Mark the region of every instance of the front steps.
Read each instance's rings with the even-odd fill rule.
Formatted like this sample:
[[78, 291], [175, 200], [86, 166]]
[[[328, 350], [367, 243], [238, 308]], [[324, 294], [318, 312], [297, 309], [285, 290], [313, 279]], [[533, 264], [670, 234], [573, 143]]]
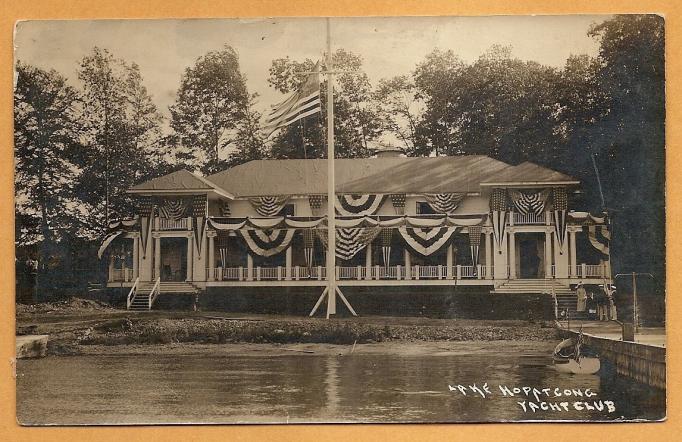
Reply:
[[[145, 310], [150, 310], [149, 301], [155, 282], [139, 282], [136, 292], [131, 303], [129, 310], [136, 310], [140, 311]], [[159, 289], [159, 296], [165, 294], [196, 294], [201, 290], [190, 282], [163, 281], [165, 282], [160, 282]]]
[[567, 285], [552, 279], [516, 279], [514, 280], [510, 280], [493, 289], [491, 293], [516, 294], [552, 294], [552, 286], [554, 286], [554, 292], [558, 295], [570, 295], [575, 293]]

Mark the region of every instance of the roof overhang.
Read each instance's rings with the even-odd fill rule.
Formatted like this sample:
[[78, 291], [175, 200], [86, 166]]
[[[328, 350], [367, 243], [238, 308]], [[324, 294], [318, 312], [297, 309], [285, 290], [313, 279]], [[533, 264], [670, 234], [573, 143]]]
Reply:
[[147, 195], [184, 195], [202, 193], [214, 193], [219, 196], [233, 200], [235, 199], [234, 195], [216, 188], [204, 188], [200, 189], [132, 189], [125, 191], [130, 194]]

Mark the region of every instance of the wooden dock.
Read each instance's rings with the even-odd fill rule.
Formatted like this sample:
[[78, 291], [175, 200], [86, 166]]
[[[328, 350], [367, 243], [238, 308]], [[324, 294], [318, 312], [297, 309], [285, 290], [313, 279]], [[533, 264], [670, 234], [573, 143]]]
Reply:
[[[662, 389], [666, 389], [666, 347], [620, 340], [584, 333], [583, 337], [585, 345], [597, 351], [601, 357], [611, 362], [616, 368], [618, 374], [626, 376], [651, 386]], [[579, 333], [573, 330], [562, 329], [562, 333], [567, 337], [577, 337]]]

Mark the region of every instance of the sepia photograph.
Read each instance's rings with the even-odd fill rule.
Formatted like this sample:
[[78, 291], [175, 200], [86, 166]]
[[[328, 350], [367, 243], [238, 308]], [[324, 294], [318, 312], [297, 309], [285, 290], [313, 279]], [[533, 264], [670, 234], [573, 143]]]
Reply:
[[16, 325], [16, 419], [23, 426], [200, 424], [592, 422], [654, 422], [666, 420], [665, 18], [656, 14], [209, 19], [29, 20], [16, 22], [14, 40], [14, 140]]

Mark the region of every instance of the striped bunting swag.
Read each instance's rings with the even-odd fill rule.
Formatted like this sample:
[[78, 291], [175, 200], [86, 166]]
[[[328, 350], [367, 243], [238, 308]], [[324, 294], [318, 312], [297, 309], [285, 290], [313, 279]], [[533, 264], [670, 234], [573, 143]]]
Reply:
[[[367, 228], [336, 228], [336, 257], [346, 260], [352, 259], [357, 253], [369, 245], [379, 234], [382, 228], [376, 227], [371, 227]], [[318, 236], [326, 249], [327, 247], [327, 229], [316, 229]]]
[[499, 189], [493, 189], [490, 201], [490, 207], [492, 215], [493, 232], [498, 252], [501, 254], [502, 252], [501, 248], [505, 238], [507, 218], [507, 196], [505, 190], [497, 188]]
[[[586, 229], [588, 234], [588, 238], [592, 246], [604, 255], [609, 256], [610, 251], [609, 244], [611, 236], [607, 226], [604, 225], [600, 226], [593, 225], [589, 225], [582, 228], [585, 230]], [[601, 240], [597, 234], [598, 230], [601, 235]]]
[[163, 198], [158, 208], [159, 210], [159, 216], [175, 221], [179, 219], [187, 216], [188, 209], [192, 206], [192, 198], [187, 198], [178, 197], [174, 198]]
[[562, 254], [567, 232], [567, 194], [565, 188], [557, 187], [553, 189], [553, 213], [556, 239], [559, 247], [560, 254]]
[[366, 215], [374, 215], [384, 201], [385, 195], [367, 194], [363, 195], [338, 195], [335, 202], [335, 208], [337, 213], [343, 216]]
[[229, 233], [226, 231], [217, 231], [217, 244], [219, 252], [220, 257], [221, 267], [225, 268], [227, 265], [228, 249]]
[[466, 195], [465, 193], [439, 193], [437, 194], [424, 194], [425, 199], [429, 205], [435, 212], [449, 214], [454, 212]]
[[289, 195], [279, 195], [277, 196], [263, 196], [255, 198], [250, 198], [249, 200], [259, 215], [268, 217], [277, 215], [287, 203], [289, 199]]
[[319, 62], [314, 65], [313, 71], [301, 87], [282, 102], [272, 107], [271, 112], [267, 115], [263, 129], [266, 139], [277, 129], [284, 127], [301, 119], [321, 111], [319, 69]]
[[534, 215], [539, 216], [544, 212], [546, 203], [549, 196], [550, 190], [546, 189], [536, 192], [526, 192], [518, 190], [510, 189], [509, 192], [512, 202], [518, 212], [524, 215]]
[[424, 256], [431, 255], [439, 250], [449, 241], [453, 234], [457, 231], [458, 227], [415, 228], [408, 228], [403, 226], [398, 229], [401, 235], [410, 249]]
[[405, 210], [406, 198], [406, 194], [402, 193], [403, 194], [391, 194], [390, 197], [392, 204], [397, 215], [404, 215]]
[[310, 229], [303, 229], [302, 232], [303, 238], [304, 252], [306, 264], [308, 268], [312, 268], [314, 263], [313, 264], [314, 248], [314, 232]]
[[124, 233], [124, 229], [120, 229], [114, 231], [107, 234], [103, 240], [97, 253], [98, 259], [101, 259], [104, 252], [111, 243], [120, 235]]
[[476, 268], [479, 260], [479, 253], [481, 241], [482, 227], [480, 226], [470, 226], [468, 229], [469, 242], [470, 246], [472, 261], [473, 266]]
[[143, 260], [146, 256], [146, 252], [148, 239], [151, 234], [152, 226], [152, 221], [154, 213], [154, 206], [152, 197], [144, 196], [138, 200], [138, 210], [140, 218], [139, 229]]
[[206, 215], [207, 209], [207, 199], [206, 195], [195, 195], [192, 199], [191, 210], [192, 208], [192, 219], [193, 217], [192, 225], [194, 233], [195, 243], [196, 243], [198, 256], [200, 256], [202, 243], [206, 230], [206, 225], [207, 219]]
[[251, 251], [259, 256], [268, 257], [278, 254], [289, 246], [296, 231], [293, 229], [273, 229], [271, 230], [239, 230], [240, 234], [242, 235]]
[[387, 269], [390, 264], [390, 258], [392, 237], [394, 229], [390, 228], [383, 228], [380, 233], [380, 239], [382, 251], [384, 265]]

